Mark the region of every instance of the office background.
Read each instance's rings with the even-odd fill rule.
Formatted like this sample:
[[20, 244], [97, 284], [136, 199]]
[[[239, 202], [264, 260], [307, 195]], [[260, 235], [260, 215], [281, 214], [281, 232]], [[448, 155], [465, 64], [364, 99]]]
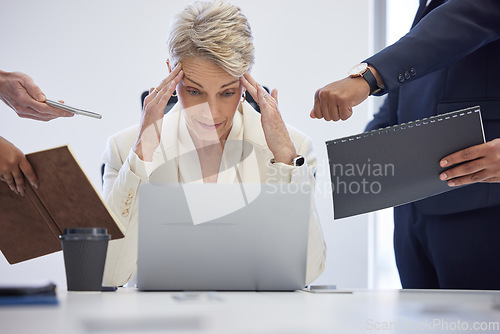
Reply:
[[[96, 120], [80, 116], [43, 123], [19, 118], [5, 104], [0, 104], [0, 135], [13, 143], [26, 153], [67, 144], [71, 146], [81, 165], [97, 189], [101, 189], [100, 169], [102, 153], [108, 136], [140, 121], [140, 93], [159, 83], [168, 73], [165, 62], [168, 56], [165, 43], [171, 18], [192, 0], [123, 1], [113, 0], [101, 1], [21, 0], [2, 3], [0, 14], [0, 69], [7, 71], [21, 71], [30, 75], [50, 99], [62, 99], [68, 104], [101, 113], [104, 119]], [[377, 238], [377, 215], [364, 215], [337, 221], [333, 220], [331, 190], [325, 141], [361, 132], [369, 119], [376, 101], [370, 100], [355, 108], [354, 116], [347, 122], [328, 123], [309, 118], [314, 92], [331, 81], [344, 77], [349, 69], [385, 43], [385, 0], [326, 1], [322, 0], [232, 0], [247, 16], [253, 29], [257, 60], [251, 74], [261, 83], [271, 88], [278, 88], [280, 109], [285, 121], [312, 137], [319, 164], [317, 175], [317, 204], [328, 248], [328, 257], [325, 273], [317, 280], [316, 284], [336, 284], [340, 287], [361, 288], [374, 287], [374, 268], [377, 255], [375, 241], [386, 243], [386, 239]], [[0, 283], [29, 279], [54, 281], [61, 286], [65, 285], [62, 252], [11, 266], [0, 256]], [[404, 4], [416, 5], [417, 0], [407, 0]]]

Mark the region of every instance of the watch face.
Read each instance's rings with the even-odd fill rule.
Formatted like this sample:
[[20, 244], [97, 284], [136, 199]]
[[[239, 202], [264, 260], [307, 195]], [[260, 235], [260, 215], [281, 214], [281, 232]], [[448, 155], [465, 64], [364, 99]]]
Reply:
[[306, 159], [302, 156], [298, 156], [300, 157], [295, 158], [293, 162], [294, 166], [302, 166], [304, 164], [305, 160]]
[[349, 72], [349, 76], [354, 77], [360, 76], [367, 70], [368, 66], [368, 64], [366, 63], [360, 63], [352, 68]]

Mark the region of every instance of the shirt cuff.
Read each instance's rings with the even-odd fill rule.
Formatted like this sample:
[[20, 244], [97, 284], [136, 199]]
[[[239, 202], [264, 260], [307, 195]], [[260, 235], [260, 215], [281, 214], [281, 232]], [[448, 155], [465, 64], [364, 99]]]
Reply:
[[270, 168], [274, 170], [272, 180], [273, 178], [273, 183], [290, 183], [292, 178], [292, 174], [294, 170], [295, 170], [300, 167], [290, 165], [280, 162], [272, 162], [269, 159], [268, 164]]

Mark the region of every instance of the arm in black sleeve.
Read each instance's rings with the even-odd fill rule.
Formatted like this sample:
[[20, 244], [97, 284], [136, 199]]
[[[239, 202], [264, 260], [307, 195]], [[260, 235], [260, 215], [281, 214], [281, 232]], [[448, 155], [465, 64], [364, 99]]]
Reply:
[[446, 66], [470, 54], [479, 48], [493, 41], [500, 39], [500, 0], [450, 0], [429, 13], [406, 35], [397, 42], [364, 61], [374, 66], [382, 77], [387, 92], [397, 88], [402, 84], [421, 77]]
[[397, 89], [390, 92], [387, 95], [382, 105], [379, 110], [374, 116], [374, 117], [368, 124], [365, 129], [365, 131], [369, 131], [390, 126], [398, 124], [397, 113], [398, 104], [399, 98], [399, 90]]

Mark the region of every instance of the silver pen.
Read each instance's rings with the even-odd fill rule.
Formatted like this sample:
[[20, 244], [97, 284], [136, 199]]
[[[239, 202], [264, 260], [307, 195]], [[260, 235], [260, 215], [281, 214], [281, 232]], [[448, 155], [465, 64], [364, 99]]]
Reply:
[[50, 100], [46, 99], [46, 103], [51, 106], [56, 108], [70, 112], [75, 114], [82, 115], [99, 119], [103, 118], [100, 114], [81, 109], [76, 108], [65, 104]]

